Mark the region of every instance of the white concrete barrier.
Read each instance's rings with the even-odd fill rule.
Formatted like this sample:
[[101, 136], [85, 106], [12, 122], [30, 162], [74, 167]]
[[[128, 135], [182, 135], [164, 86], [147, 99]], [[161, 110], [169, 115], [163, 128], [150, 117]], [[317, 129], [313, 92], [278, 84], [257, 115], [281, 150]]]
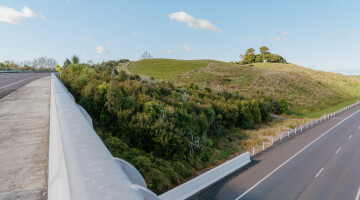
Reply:
[[96, 200], [100, 199], [105, 200], [111, 200], [115, 199], [126, 200], [159, 200], [158, 196], [146, 188], [146, 184], [142, 176], [136, 169], [128, 163], [120, 159], [114, 158], [93, 129], [91, 118], [84, 109], [76, 104], [74, 99], [53, 73], [51, 83], [51, 106], [50, 129], [49, 164], [48, 191], [48, 200]]
[[159, 196], [161, 200], [182, 200], [187, 198], [193, 195], [212, 184], [228, 175], [238, 169], [244, 166], [250, 162], [250, 154], [251, 153], [247, 152], [217, 167], [212, 169], [177, 187], [176, 187], [169, 191]]

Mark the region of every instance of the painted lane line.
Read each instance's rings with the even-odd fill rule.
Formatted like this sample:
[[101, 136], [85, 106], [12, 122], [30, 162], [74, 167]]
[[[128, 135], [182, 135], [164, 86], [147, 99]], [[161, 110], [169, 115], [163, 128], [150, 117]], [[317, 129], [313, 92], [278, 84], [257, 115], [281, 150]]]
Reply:
[[351, 139], [353, 135], [351, 135], [347, 138], [350, 140]]
[[341, 150], [341, 146], [336, 152], [336, 154]]
[[359, 200], [360, 196], [360, 187], [359, 190], [355, 199], [355, 200]]
[[21, 82], [27, 80], [28, 79], [35, 78], [37, 77], [31, 77], [24, 79], [11, 84], [1, 87], [0, 89], [2, 89], [10, 86]]
[[298, 152], [283, 163], [271, 172], [262, 179], [255, 184], [238, 197], [234, 200], [238, 200], [245, 196], [248, 193], [257, 186], [274, 173], [278, 170], [283, 166], [293, 159], [295, 157], [305, 150], [306, 149], [311, 145], [328, 133], [342, 123], [359, 112], [360, 112], [360, 110], [357, 111], [351, 115], [345, 118], [345, 119], [341, 121], [337, 124], [321, 135], [309, 144], [299, 151]]
[[316, 174], [315, 178], [317, 178], [321, 172], [322, 172], [324, 168], [323, 168]]

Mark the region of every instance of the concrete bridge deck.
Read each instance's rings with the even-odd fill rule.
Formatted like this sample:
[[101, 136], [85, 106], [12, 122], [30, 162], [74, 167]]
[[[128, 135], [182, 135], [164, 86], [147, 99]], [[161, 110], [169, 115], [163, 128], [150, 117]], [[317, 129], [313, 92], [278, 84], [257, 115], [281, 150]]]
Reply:
[[18, 89], [14, 92], [0, 99], [0, 199], [47, 199], [48, 156], [49, 140], [50, 94], [50, 83], [51, 77], [49, 76], [34, 81]]

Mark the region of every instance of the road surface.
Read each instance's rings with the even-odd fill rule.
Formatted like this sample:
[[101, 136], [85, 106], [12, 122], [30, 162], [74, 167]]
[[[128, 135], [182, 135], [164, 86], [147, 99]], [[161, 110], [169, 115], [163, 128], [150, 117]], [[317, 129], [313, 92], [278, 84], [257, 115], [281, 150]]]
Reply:
[[329, 120], [325, 121], [311, 129], [294, 137], [290, 137], [287, 141], [282, 141], [264, 152], [257, 155], [252, 158], [252, 163], [211, 186], [190, 198], [193, 199], [219, 199], [224, 200], [255, 199], [342, 199], [359, 200], [360, 192], [360, 105], [352, 108]]
[[[48, 76], [29, 83], [6, 96], [0, 99], [0, 200], [18, 199], [25, 200], [47, 200], [48, 155], [49, 140], [50, 96], [51, 77]], [[13, 83], [18, 86], [16, 82], [27, 79], [26, 81], [35, 79], [33, 75], [29, 75], [21, 78], [18, 75], [13, 78], [12, 83], [8, 79], [7, 84], [2, 84], [0, 88]], [[5, 82], [1, 75], [0, 84]]]
[[0, 73], [0, 99], [11, 93], [17, 89], [31, 82], [32, 81], [42, 77], [48, 76], [51, 74], [49, 73], [4, 73]]

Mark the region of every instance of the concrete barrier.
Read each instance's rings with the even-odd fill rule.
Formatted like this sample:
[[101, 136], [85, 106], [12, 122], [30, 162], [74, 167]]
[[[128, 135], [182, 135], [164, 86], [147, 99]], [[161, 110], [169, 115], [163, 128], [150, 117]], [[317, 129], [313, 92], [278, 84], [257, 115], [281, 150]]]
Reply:
[[51, 109], [50, 130], [49, 163], [48, 196], [48, 200], [81, 200], [85, 199], [90, 200], [96, 200], [100, 199], [105, 200], [111, 199], [130, 200], [159, 200], [158, 196], [146, 188], [146, 184], [140, 173], [130, 164], [118, 158], [114, 158], [93, 129], [91, 119], [84, 109], [76, 104], [73, 98], [53, 73], [51, 83]]
[[247, 152], [217, 167], [212, 169], [197, 177], [159, 196], [161, 200], [180, 200], [185, 199], [191, 196], [204, 189], [212, 184], [228, 175], [238, 169], [244, 166], [250, 162], [250, 154], [251, 153]]

